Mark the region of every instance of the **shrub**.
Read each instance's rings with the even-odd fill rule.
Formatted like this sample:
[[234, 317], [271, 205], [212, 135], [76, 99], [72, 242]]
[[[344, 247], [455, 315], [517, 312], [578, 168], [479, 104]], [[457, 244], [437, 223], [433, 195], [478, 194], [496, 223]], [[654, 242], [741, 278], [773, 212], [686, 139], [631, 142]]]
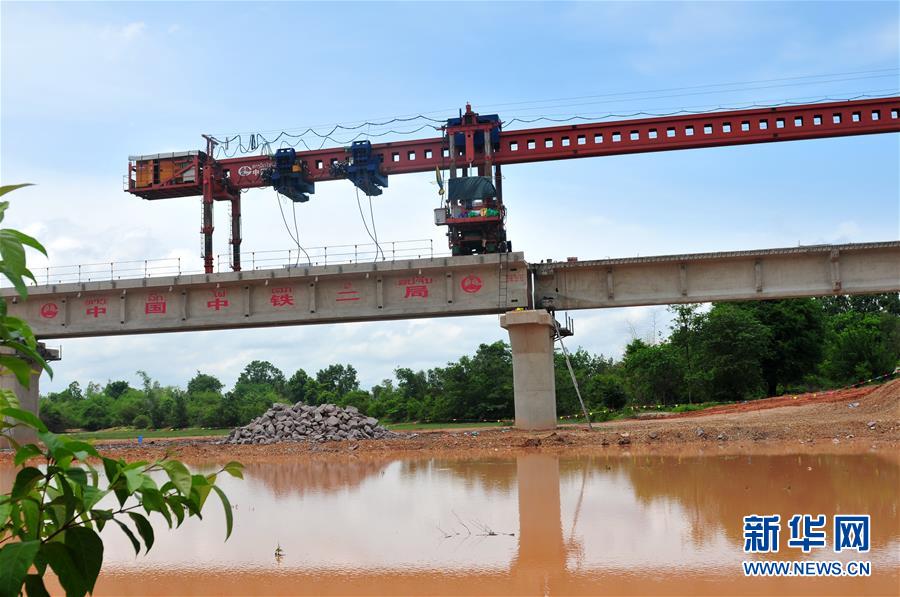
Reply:
[[135, 416], [132, 422], [133, 427], [137, 429], [146, 429], [151, 427], [151, 420], [148, 415], [143, 414], [139, 414]]

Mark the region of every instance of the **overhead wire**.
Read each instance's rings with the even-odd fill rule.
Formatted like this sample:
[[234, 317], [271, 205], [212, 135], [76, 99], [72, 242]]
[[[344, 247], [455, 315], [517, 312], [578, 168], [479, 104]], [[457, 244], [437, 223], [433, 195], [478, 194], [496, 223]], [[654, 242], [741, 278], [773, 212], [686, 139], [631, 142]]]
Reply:
[[[718, 83], [675, 87], [636, 91], [630, 91], [611, 93], [536, 100], [532, 100], [481, 105], [480, 108], [491, 108], [515, 106], [520, 106], [528, 104], [564, 102], [577, 100], [653, 94], [676, 91], [684, 91], [717, 87], [731, 87], [788, 81], [794, 81], [808, 79], [817, 79], [855, 75], [871, 74], [892, 72], [896, 73], [900, 72], [900, 68], [896, 67], [889, 68], [831, 73], [824, 73], [813, 75], [805, 75], [754, 80], [725, 83]], [[831, 82], [829, 81], [811, 81], [807, 83], [798, 83], [795, 85], [804, 85]], [[722, 90], [726, 92], [735, 90]]]
[[[889, 68], [802, 75], [745, 81], [708, 84], [578, 96], [537, 100], [530, 100], [482, 105], [481, 109], [515, 106], [524, 111], [529, 111], [628, 101], [635, 101], [737, 92], [753, 90], [828, 84], [842, 82], [877, 78], [896, 77], [900, 69], [891, 67]], [[354, 123], [343, 123], [254, 132], [243, 132], [232, 135], [225, 135], [223, 139], [214, 138], [221, 143], [218, 150], [227, 157], [255, 150], [259, 140], [270, 143], [280, 141], [283, 136], [299, 140], [289, 145], [296, 147], [302, 142], [304, 146], [309, 147], [301, 138], [310, 134], [338, 144], [346, 144], [363, 137], [379, 137], [391, 134], [413, 134], [431, 125], [426, 124], [409, 131], [390, 130], [371, 134], [371, 128], [385, 126], [399, 122], [412, 122], [418, 120], [425, 120], [432, 123], [443, 124], [445, 119], [432, 117], [427, 114], [446, 114], [456, 110], [451, 108], [410, 114], [378, 120], [372, 119]], [[340, 140], [333, 137], [338, 130], [352, 131], [361, 129], [366, 126], [370, 131], [365, 134], [359, 134], [348, 140]], [[274, 139], [267, 139], [266, 134], [278, 133]], [[329, 126], [328, 132], [322, 133], [318, 129]], [[237, 145], [232, 152], [228, 150], [236, 140]], [[762, 83], [778, 83], [774, 85], [758, 86]], [[686, 91], [690, 93], [670, 94], [676, 91]], [[244, 135], [249, 135], [245, 145]], [[580, 101], [599, 99], [604, 101]]]
[[[517, 123], [530, 124], [541, 121], [561, 123], [577, 120], [596, 121], [610, 119], [622, 119], [638, 117], [663, 117], [687, 114], [699, 114], [723, 111], [779, 107], [802, 104], [849, 101], [882, 97], [884, 96], [867, 93], [847, 97], [836, 98], [827, 96], [819, 97], [814, 101], [798, 101], [788, 100], [779, 102], [765, 103], [755, 102], [741, 105], [723, 106], [704, 106], [700, 109], [679, 108], [668, 111], [653, 111], [646, 109], [625, 113], [615, 113], [593, 114], [589, 115], [577, 114], [565, 117], [556, 118], [551, 115], [543, 115], [532, 118], [514, 117], [501, 123], [505, 129]], [[872, 90], [887, 93], [900, 93], [899, 89], [884, 89], [882, 90]]]
[[[799, 83], [787, 83], [771, 85], [760, 85], [752, 87], [746, 87], [731, 89], [718, 89], [661, 95], [651, 95], [635, 98], [627, 98], [628, 101], [640, 101], [708, 95], [726, 93], [730, 93], [812, 85], [827, 84], [841, 82], [888, 78], [896, 78], [897, 74], [881, 74], [861, 77], [842, 78], [819, 81], [810, 81]], [[542, 110], [569, 107], [615, 103], [619, 103], [627, 100], [618, 99], [605, 99], [597, 101], [557, 104], [520, 108], [525, 111], [536, 110]]]

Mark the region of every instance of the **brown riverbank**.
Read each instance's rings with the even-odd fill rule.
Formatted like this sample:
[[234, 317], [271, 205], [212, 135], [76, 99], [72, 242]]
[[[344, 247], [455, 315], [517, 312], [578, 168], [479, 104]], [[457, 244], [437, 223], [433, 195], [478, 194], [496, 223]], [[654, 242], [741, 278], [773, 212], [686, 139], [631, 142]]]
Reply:
[[807, 449], [847, 451], [900, 447], [900, 379], [882, 385], [825, 394], [779, 397], [660, 418], [642, 418], [595, 424], [590, 431], [583, 425], [565, 425], [553, 432], [527, 432], [506, 428], [436, 430], [400, 433], [397, 439], [321, 443], [289, 442], [271, 445], [220, 445], [221, 438], [180, 438], [176, 440], [149, 440], [140, 448], [127, 441], [112, 441], [98, 445], [103, 453], [129, 459], [154, 459], [166, 453], [191, 462], [257, 461], [318, 454], [375, 455], [394, 457], [431, 455], [440, 456], [472, 456], [533, 450], [557, 452], [590, 452], [598, 450], [624, 450], [668, 454], [713, 450], [726, 453], [781, 453]]

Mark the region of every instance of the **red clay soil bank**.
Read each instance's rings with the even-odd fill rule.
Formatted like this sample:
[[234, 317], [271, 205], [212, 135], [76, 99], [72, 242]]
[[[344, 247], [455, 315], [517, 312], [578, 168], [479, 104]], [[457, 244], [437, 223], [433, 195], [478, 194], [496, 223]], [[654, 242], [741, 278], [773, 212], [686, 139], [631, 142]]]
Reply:
[[882, 386], [873, 385], [863, 387], [840, 390], [787, 395], [738, 403], [713, 407], [700, 411], [672, 414], [668, 418], [676, 418], [702, 416], [718, 414], [755, 411], [788, 406], [799, 406], [812, 403], [849, 402], [857, 401], [882, 387]]

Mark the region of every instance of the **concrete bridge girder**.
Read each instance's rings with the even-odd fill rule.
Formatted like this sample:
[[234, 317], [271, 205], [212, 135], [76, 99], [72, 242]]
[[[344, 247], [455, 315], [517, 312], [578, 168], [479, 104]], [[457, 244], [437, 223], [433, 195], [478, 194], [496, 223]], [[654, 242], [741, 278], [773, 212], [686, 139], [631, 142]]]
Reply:
[[[100, 281], [30, 288], [29, 299], [21, 302], [11, 289], [0, 291], [9, 304], [9, 315], [27, 319], [40, 339], [398, 319], [504, 313], [500, 324], [509, 331], [513, 357], [516, 427], [535, 431], [556, 427], [555, 380], [553, 369], [553, 319], [546, 309], [568, 310], [734, 300], [759, 300], [839, 294], [856, 294], [900, 291], [900, 241], [636, 258], [527, 264], [522, 253], [487, 255], [319, 267], [303, 267], [178, 277]], [[4, 386], [15, 390], [23, 404], [37, 412], [38, 378], [27, 391], [7, 374], [0, 377]]]

